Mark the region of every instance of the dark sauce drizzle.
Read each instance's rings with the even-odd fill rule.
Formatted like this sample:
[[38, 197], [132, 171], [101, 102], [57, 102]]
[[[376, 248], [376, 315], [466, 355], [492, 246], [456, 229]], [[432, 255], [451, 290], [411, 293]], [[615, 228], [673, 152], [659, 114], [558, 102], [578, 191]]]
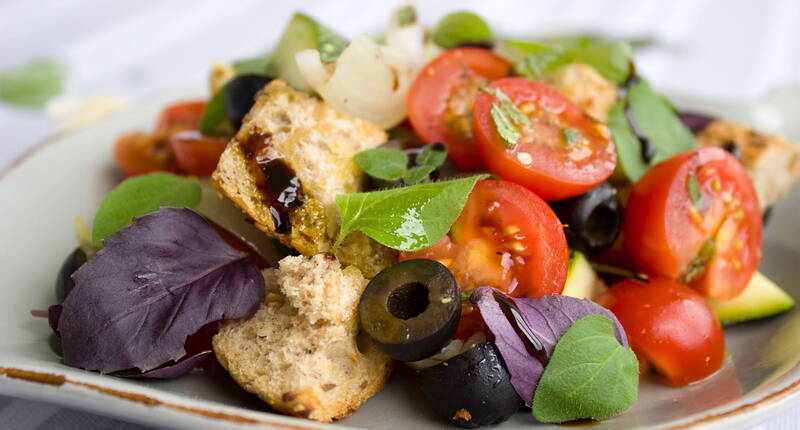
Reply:
[[629, 72], [628, 77], [623, 84], [619, 87], [617, 96], [619, 100], [625, 100], [625, 106], [624, 112], [626, 119], [630, 126], [633, 133], [640, 142], [641, 155], [644, 161], [649, 164], [655, 156], [655, 145], [643, 135], [638, 125], [635, 120], [628, 98], [627, 98], [629, 89], [640, 82], [640, 78], [636, 72], [635, 65], [631, 62], [629, 65]]
[[261, 194], [263, 203], [268, 206], [275, 225], [275, 229], [277, 233], [285, 234], [291, 232], [291, 223], [289, 215], [291, 210], [301, 205], [304, 198], [300, 181], [291, 167], [282, 158], [273, 158], [260, 152], [271, 144], [271, 135], [251, 131], [246, 140], [240, 142], [250, 174], [255, 178], [257, 188]]
[[494, 298], [507, 319], [525, 345], [527, 352], [541, 363], [544, 368], [547, 364], [549, 359], [542, 343], [533, 332], [527, 324], [515, 304], [510, 300], [501, 294], [494, 292]]

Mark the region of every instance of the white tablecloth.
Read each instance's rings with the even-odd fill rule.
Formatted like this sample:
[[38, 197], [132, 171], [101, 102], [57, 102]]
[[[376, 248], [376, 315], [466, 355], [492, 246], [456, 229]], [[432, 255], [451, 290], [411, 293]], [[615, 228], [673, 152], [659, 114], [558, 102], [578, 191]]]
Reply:
[[[54, 58], [68, 67], [70, 77], [60, 105], [96, 96], [105, 96], [134, 103], [175, 88], [203, 88], [211, 60], [234, 60], [268, 52], [294, 9], [304, 10], [350, 38], [364, 32], [378, 33], [386, 21], [388, 8], [395, 2], [368, 1], [257, 1], [253, 0], [203, 1], [177, 1], [141, 0], [133, 2], [90, 0], [48, 1], [0, 0], [0, 69], [15, 67], [33, 59]], [[445, 12], [462, 8], [479, 11], [493, 26], [496, 33], [520, 38], [550, 34], [590, 33], [622, 37], [652, 37], [658, 45], [640, 53], [638, 69], [664, 92], [742, 103], [760, 101], [776, 88], [800, 86], [800, 0], [751, 1], [701, 0], [569, 0], [463, 1], [419, 0], [420, 18], [429, 25]], [[135, 425], [43, 403], [0, 397], [0, 428], [20, 430], [89, 429], [141, 429]], [[0, 170], [59, 127], [43, 110], [22, 110], [0, 104]], [[786, 430], [800, 428], [800, 412], [792, 411], [755, 427], [760, 430]], [[527, 19], [508, 19], [522, 15]]]

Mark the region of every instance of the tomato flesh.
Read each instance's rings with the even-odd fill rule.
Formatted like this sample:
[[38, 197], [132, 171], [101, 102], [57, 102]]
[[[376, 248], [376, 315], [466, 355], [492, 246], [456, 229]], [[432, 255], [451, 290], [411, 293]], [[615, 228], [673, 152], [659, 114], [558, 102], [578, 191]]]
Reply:
[[472, 192], [465, 207], [452, 228], [450, 234], [432, 246], [421, 251], [401, 253], [401, 260], [416, 258], [427, 258], [439, 261], [453, 272], [462, 291], [473, 289], [479, 286], [491, 286], [517, 297], [540, 297], [550, 294], [559, 294], [562, 290], [566, 279], [569, 256], [567, 244], [562, 225], [548, 205], [531, 191], [519, 185], [507, 181], [495, 180], [486, 180], [478, 183]]
[[652, 167], [632, 189], [625, 212], [624, 240], [626, 249], [639, 266], [646, 271], [683, 281], [705, 295], [719, 299], [733, 298], [744, 290], [759, 264], [763, 234], [760, 209], [754, 189], [745, 170], [736, 158], [723, 149], [710, 147], [679, 154]]
[[141, 175], [157, 171], [165, 171], [175, 173], [179, 172], [178, 165], [165, 140], [149, 134], [136, 132], [120, 136], [115, 143], [114, 152], [114, 158], [126, 177]]
[[155, 131], [155, 135], [165, 135], [187, 130], [198, 130], [207, 102], [199, 100], [193, 100], [176, 103], [168, 106], [163, 110], [156, 124]]
[[189, 175], [204, 176], [210, 175], [215, 169], [221, 155], [225, 148], [228, 140], [224, 138], [215, 138], [205, 137], [195, 130], [188, 130], [171, 135], [169, 139], [169, 145], [182, 171]]
[[502, 91], [530, 120], [530, 125], [518, 128], [521, 138], [511, 146], [499, 134], [492, 112], [493, 107], [500, 102], [492, 95], [483, 91], [478, 94], [474, 108], [474, 130], [477, 147], [486, 165], [492, 173], [525, 186], [546, 200], [560, 200], [581, 194], [607, 179], [616, 167], [616, 151], [607, 127], [585, 113], [558, 91], [542, 83], [524, 78], [510, 77], [493, 81], [489, 87]]
[[682, 284], [665, 278], [655, 276], [647, 283], [631, 280], [625, 280], [613, 286], [599, 301], [613, 312], [624, 328], [642, 369], [652, 368], [665, 377], [674, 385], [681, 386], [704, 379], [720, 369], [724, 361], [725, 351], [724, 335], [720, 324], [707, 303], [697, 292]]
[[414, 130], [426, 143], [441, 142], [447, 147], [449, 155], [461, 170], [472, 170], [482, 167], [482, 163], [474, 143], [471, 118], [473, 105], [480, 88], [491, 81], [508, 75], [511, 65], [508, 61], [484, 49], [467, 47], [449, 50], [434, 59], [422, 69], [411, 86], [407, 98], [408, 116]]

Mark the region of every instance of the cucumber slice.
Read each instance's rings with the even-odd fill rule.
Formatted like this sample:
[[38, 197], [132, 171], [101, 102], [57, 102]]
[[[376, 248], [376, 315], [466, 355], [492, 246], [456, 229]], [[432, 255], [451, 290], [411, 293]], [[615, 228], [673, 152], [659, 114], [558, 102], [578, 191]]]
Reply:
[[299, 13], [295, 13], [283, 33], [273, 54], [273, 70], [277, 72], [277, 76], [295, 88], [302, 91], [308, 91], [310, 87], [298, 68], [295, 57], [296, 53], [304, 50], [315, 49], [320, 52], [321, 61], [326, 62], [334, 61], [346, 46], [348, 42], [343, 38], [306, 15]]
[[794, 299], [760, 272], [756, 272], [743, 293], [731, 300], [719, 300], [706, 298], [712, 309], [720, 321], [724, 324], [728, 324], [763, 318], [785, 312], [794, 307], [795, 303]]
[[595, 299], [604, 293], [607, 289], [604, 283], [599, 278], [589, 262], [584, 255], [576, 251], [572, 251], [568, 275], [562, 295], [584, 299]]

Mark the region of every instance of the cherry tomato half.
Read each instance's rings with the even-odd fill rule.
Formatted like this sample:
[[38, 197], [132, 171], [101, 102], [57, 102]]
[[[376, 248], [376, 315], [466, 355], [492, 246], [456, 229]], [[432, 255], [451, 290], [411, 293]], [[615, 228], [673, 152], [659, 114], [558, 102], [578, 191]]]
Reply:
[[408, 115], [415, 132], [427, 143], [442, 142], [446, 145], [449, 155], [461, 170], [472, 170], [482, 167], [481, 159], [475, 148], [471, 119], [474, 100], [480, 88], [491, 81], [508, 75], [511, 65], [508, 61], [484, 49], [467, 47], [448, 50], [428, 63], [420, 72], [411, 86], [407, 98]]
[[636, 183], [631, 192], [625, 214], [624, 241], [628, 252], [642, 269], [687, 283], [702, 294], [719, 299], [730, 299], [743, 291], [754, 273], [760, 261], [763, 230], [757, 197], [746, 171], [736, 158], [723, 149], [708, 147], [679, 154], [654, 166]]
[[157, 171], [166, 171], [174, 173], [179, 173], [178, 165], [165, 139], [145, 133], [136, 132], [120, 136], [117, 140], [114, 149], [114, 156], [117, 164], [127, 177], [145, 174]]
[[561, 223], [548, 205], [531, 191], [515, 183], [498, 180], [486, 180], [477, 183], [462, 212], [448, 235], [433, 246], [420, 251], [401, 253], [400, 259], [427, 258], [439, 261], [452, 271], [462, 291], [482, 286], [493, 286], [515, 297], [536, 297], [561, 293], [566, 279], [569, 256], [566, 238]]
[[725, 353], [724, 335], [720, 324], [707, 303], [697, 292], [680, 283], [662, 277], [653, 277], [648, 284], [629, 279], [615, 285], [598, 301], [613, 312], [624, 328], [630, 343], [640, 362], [640, 368], [653, 368], [675, 385], [685, 385], [705, 378], [717, 371], [722, 365]]
[[195, 130], [199, 128], [202, 116], [206, 106], [206, 101], [185, 101], [170, 105], [163, 110], [156, 124], [155, 131], [155, 135], [167, 135], [178, 132], [188, 130]]
[[492, 95], [482, 90], [477, 96], [474, 107], [474, 133], [479, 152], [490, 171], [508, 180], [524, 185], [546, 200], [558, 200], [579, 195], [602, 182], [610, 176], [616, 165], [616, 151], [606, 125], [593, 119], [558, 91], [542, 83], [524, 78], [510, 77], [493, 81], [489, 87], [502, 91], [530, 120], [530, 126], [524, 125], [518, 129], [521, 137], [514, 145], [508, 146], [498, 132], [492, 112], [494, 106], [501, 103]]
[[214, 171], [221, 155], [225, 148], [228, 140], [224, 138], [219, 138], [205, 137], [195, 130], [188, 130], [171, 135], [169, 139], [169, 145], [181, 170], [186, 174], [200, 176], [208, 176]]

